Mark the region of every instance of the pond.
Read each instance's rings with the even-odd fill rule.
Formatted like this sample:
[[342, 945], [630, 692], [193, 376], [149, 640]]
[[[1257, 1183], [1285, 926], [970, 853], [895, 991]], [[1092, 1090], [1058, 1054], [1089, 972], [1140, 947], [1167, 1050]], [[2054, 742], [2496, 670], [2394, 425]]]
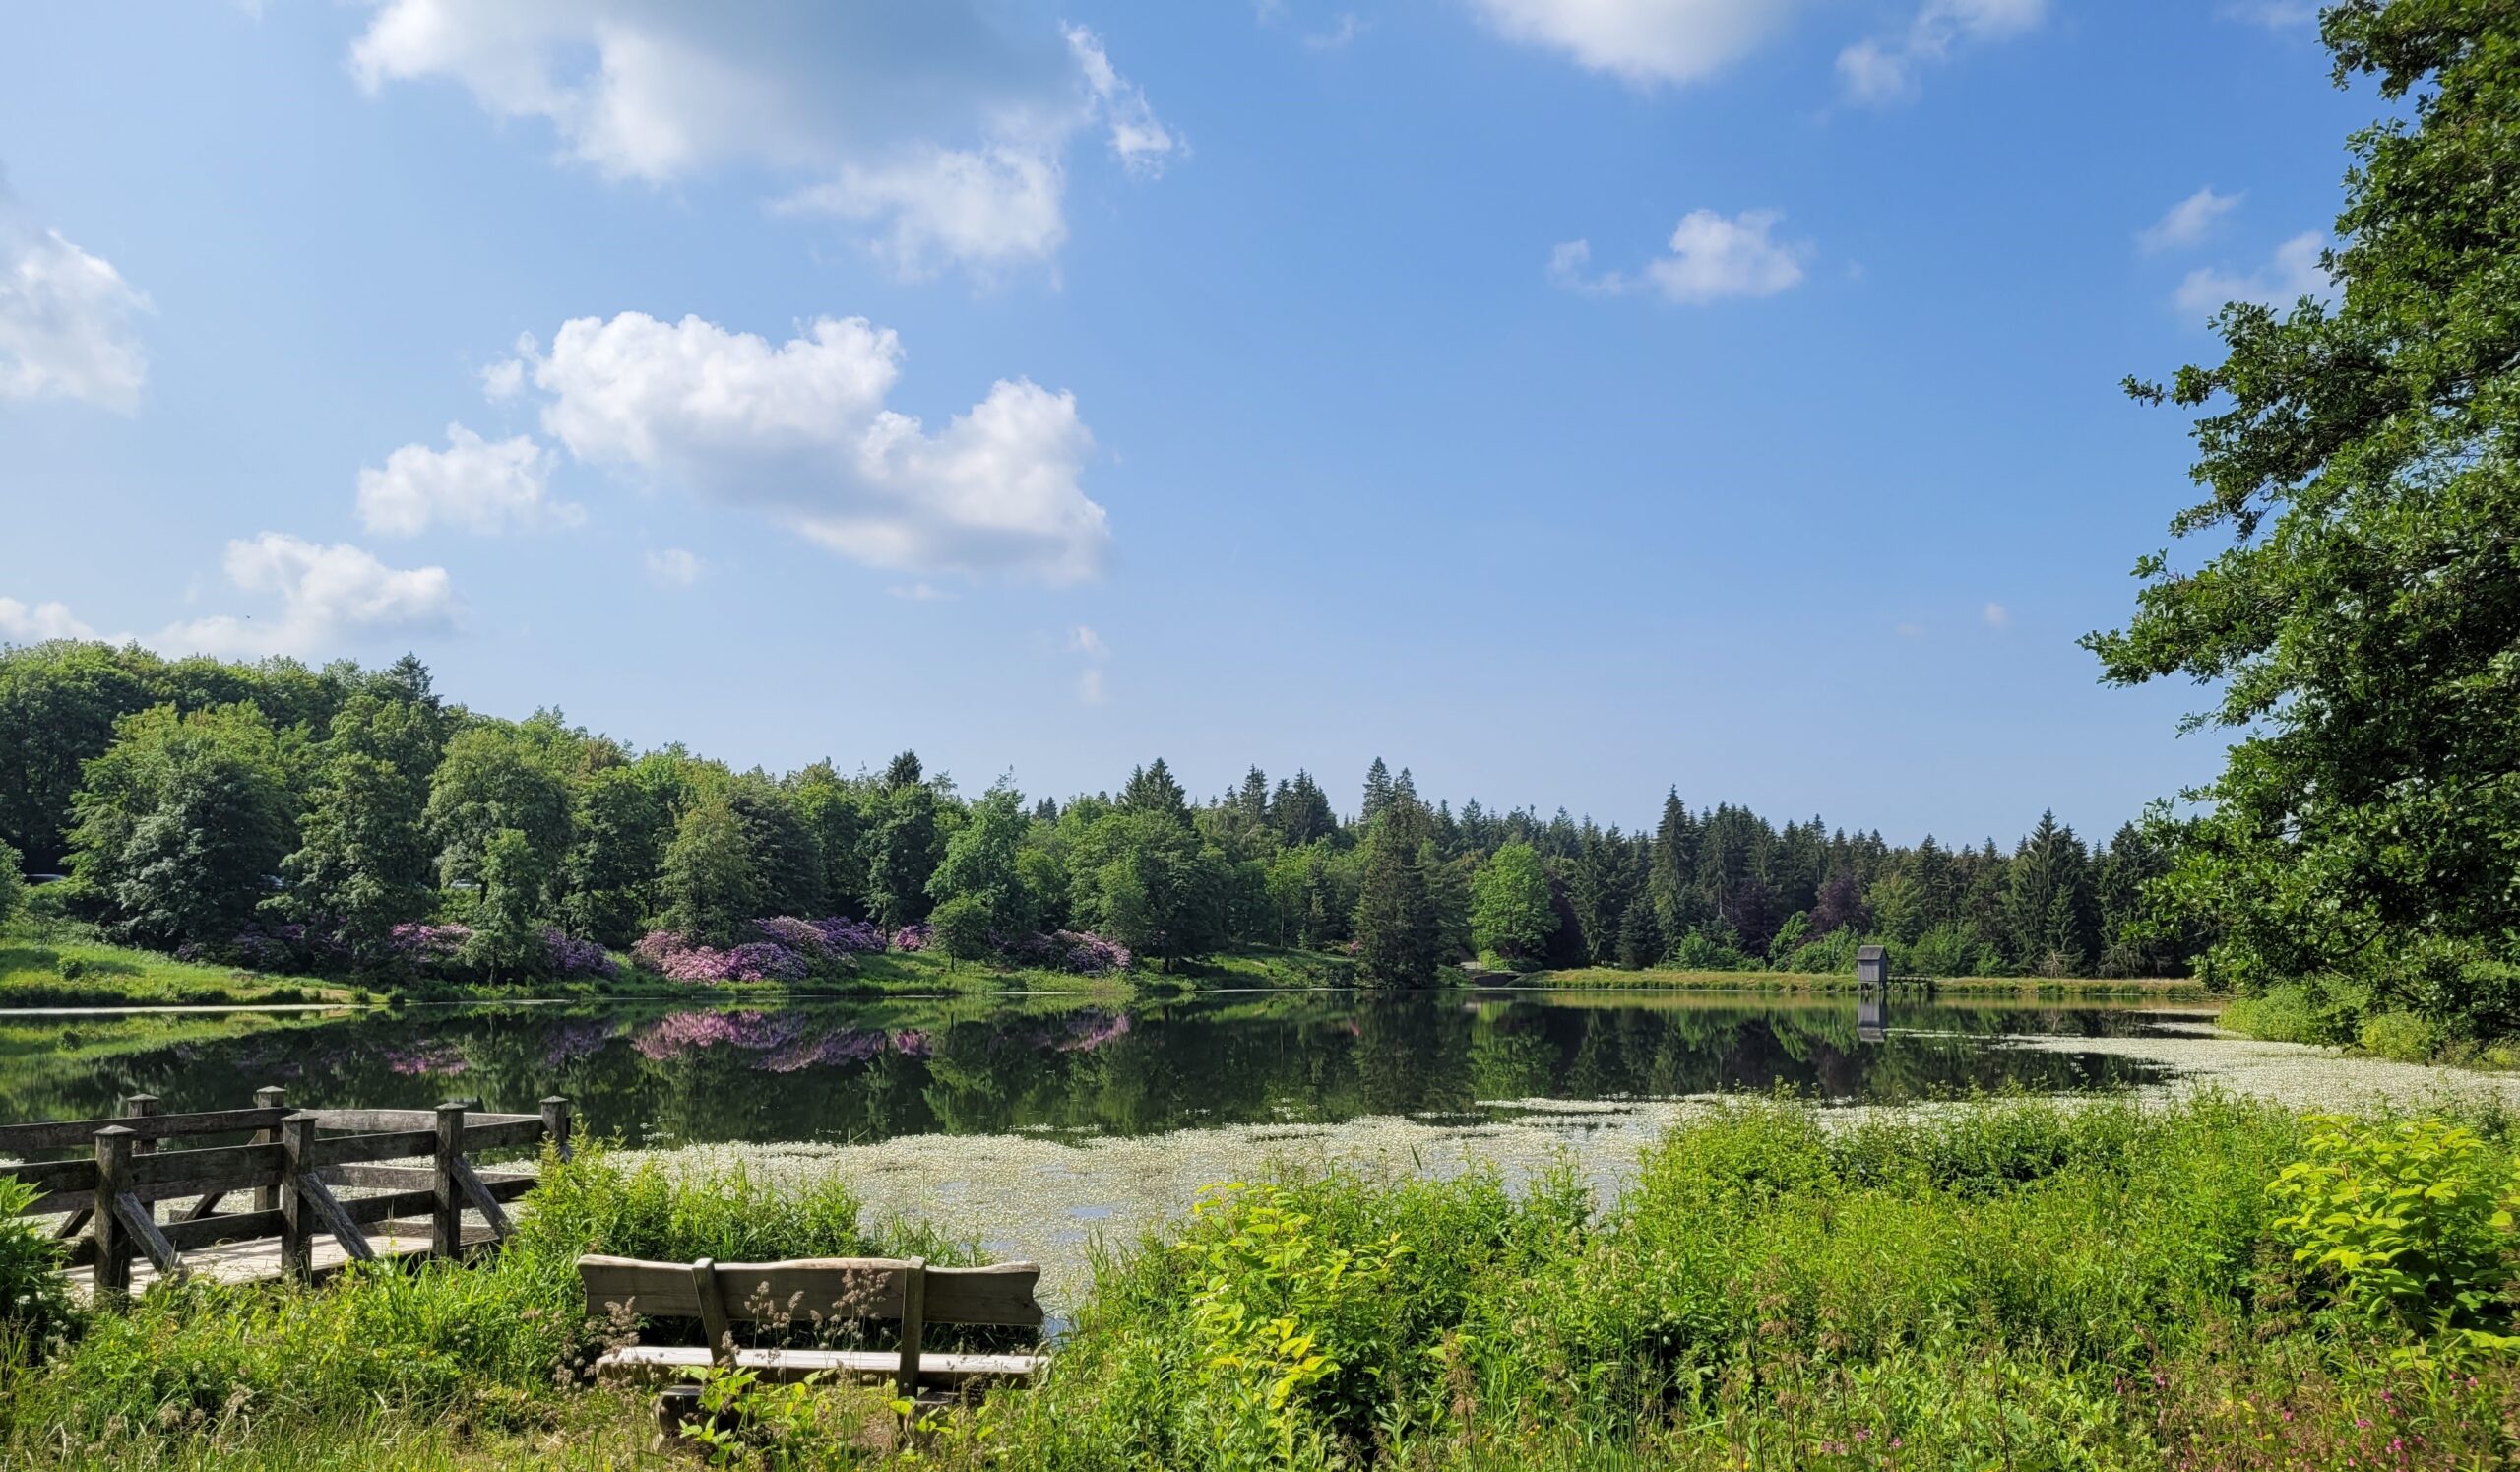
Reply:
[[421, 1107], [467, 1097], [491, 1110], [531, 1112], [544, 1094], [568, 1095], [595, 1130], [649, 1145], [777, 1140], [867, 1143], [908, 1135], [1034, 1135], [1080, 1140], [1224, 1125], [1337, 1122], [1376, 1115], [1467, 1125], [1512, 1118], [1546, 1101], [1628, 1101], [1780, 1086], [1835, 1102], [1898, 1103], [1984, 1091], [2103, 1092], [2160, 1081], [2161, 1063], [2069, 1043], [2021, 1048], [2018, 1039], [2108, 1039], [2159, 1032], [2179, 1016], [2130, 1007], [1598, 992], [1465, 991], [1379, 994], [1330, 990], [1153, 995], [1131, 993], [685, 1006], [625, 1004], [413, 1006], [388, 1012], [0, 1018], [0, 1122], [109, 1115], [124, 1094], [157, 1093], [165, 1112], [238, 1108], [268, 1084], [307, 1107]]

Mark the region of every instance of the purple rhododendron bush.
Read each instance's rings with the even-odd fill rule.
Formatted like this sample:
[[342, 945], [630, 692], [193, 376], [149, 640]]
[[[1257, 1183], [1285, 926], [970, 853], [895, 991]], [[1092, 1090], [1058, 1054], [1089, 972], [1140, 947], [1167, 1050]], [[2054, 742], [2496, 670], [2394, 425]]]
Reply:
[[[631, 947], [630, 955], [641, 968], [668, 980], [698, 984], [836, 980], [854, 975], [859, 958], [887, 954], [917, 954], [935, 947], [934, 928], [921, 922], [887, 931], [866, 922], [837, 917], [812, 920], [777, 915], [749, 923], [754, 938], [724, 947], [712, 946], [668, 929], [653, 929]], [[1131, 971], [1134, 961], [1127, 948], [1088, 932], [1027, 933], [997, 945], [998, 957], [1007, 965], [1093, 978]]]

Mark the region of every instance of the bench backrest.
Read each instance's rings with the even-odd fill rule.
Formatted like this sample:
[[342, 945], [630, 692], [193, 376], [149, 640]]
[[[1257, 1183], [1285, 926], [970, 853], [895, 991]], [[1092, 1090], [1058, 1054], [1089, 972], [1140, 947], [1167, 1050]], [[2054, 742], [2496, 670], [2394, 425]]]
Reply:
[[930, 1267], [923, 1259], [825, 1258], [757, 1263], [665, 1263], [592, 1254], [577, 1261], [589, 1313], [600, 1315], [618, 1312], [654, 1317], [697, 1317], [703, 1322], [715, 1360], [733, 1362], [732, 1325], [741, 1322], [816, 1324], [841, 1320], [899, 1322], [904, 1369], [914, 1376], [926, 1322], [943, 1322], [1039, 1328], [1045, 1318], [1035, 1293], [1040, 1268], [1024, 1261], [977, 1267]]

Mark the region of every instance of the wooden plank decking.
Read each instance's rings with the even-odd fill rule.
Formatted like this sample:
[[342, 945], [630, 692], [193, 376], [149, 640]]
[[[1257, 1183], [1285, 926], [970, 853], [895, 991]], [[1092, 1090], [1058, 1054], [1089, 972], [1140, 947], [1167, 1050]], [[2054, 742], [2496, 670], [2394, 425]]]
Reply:
[[[282, 1278], [281, 1243], [276, 1237], [223, 1244], [187, 1250], [182, 1258], [188, 1275], [231, 1284]], [[368, 1244], [378, 1259], [425, 1256], [431, 1248], [431, 1224], [422, 1218], [378, 1223], [365, 1232]], [[312, 1271], [318, 1280], [339, 1272], [350, 1257], [332, 1236], [318, 1232], [312, 1242]], [[497, 1236], [488, 1225], [466, 1222], [463, 1231], [464, 1251], [469, 1254], [496, 1244]], [[158, 1281], [159, 1274], [145, 1256], [132, 1263], [131, 1290], [136, 1296]], [[92, 1272], [84, 1266], [61, 1270], [74, 1296], [84, 1300], [92, 1293]]]

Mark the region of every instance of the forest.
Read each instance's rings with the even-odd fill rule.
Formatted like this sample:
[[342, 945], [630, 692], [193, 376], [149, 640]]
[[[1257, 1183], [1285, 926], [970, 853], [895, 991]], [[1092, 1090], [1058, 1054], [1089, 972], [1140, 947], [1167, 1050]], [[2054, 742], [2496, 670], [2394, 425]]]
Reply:
[[496, 987], [634, 965], [681, 980], [798, 980], [868, 951], [936, 949], [956, 960], [1082, 972], [1177, 967], [1224, 951], [1260, 946], [1347, 954], [1368, 985], [1428, 985], [1443, 967], [1849, 971], [1858, 942], [1889, 943], [1902, 970], [1925, 975], [2153, 976], [2179, 973], [2191, 939], [2146, 926], [2142, 886], [2168, 868], [2167, 857], [2131, 822], [2096, 850], [2048, 813], [2016, 844], [1898, 845], [1812, 819], [1776, 823], [1736, 804], [1693, 808], [1672, 790], [1651, 830], [1421, 797], [1409, 770], [1374, 760], [1347, 816], [1308, 771], [1273, 781], [1255, 766], [1226, 793], [1194, 800], [1160, 756], [1132, 769], [1116, 791], [1031, 800], [1003, 783], [969, 796], [907, 750], [877, 769], [740, 770], [674, 745], [641, 752], [543, 710], [522, 721], [488, 717], [440, 696], [416, 657], [380, 668], [161, 659], [140, 648], [58, 640], [0, 651], [0, 868], [53, 877], [11, 902], [133, 945], [272, 970], [458, 980]]

